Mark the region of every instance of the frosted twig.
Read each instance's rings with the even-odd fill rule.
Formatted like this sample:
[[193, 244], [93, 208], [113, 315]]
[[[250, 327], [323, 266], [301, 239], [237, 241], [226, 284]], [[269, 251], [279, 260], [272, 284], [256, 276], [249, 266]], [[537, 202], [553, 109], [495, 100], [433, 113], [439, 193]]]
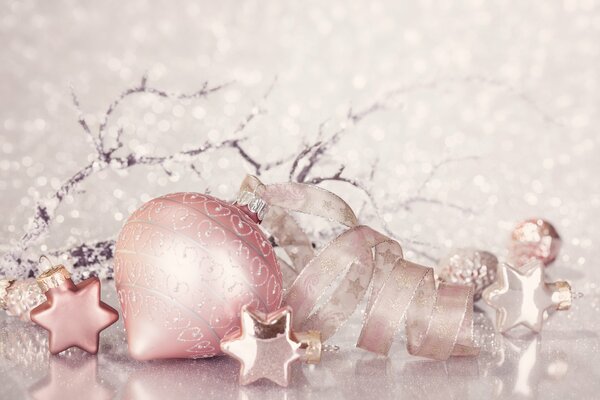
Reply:
[[[22, 237], [11, 250], [5, 253], [0, 264], [0, 274], [16, 277], [22, 276], [25, 270], [30, 275], [36, 272], [36, 262], [24, 256], [25, 252], [47, 234], [57, 209], [67, 196], [78, 194], [81, 183], [100, 171], [107, 169], [127, 169], [136, 166], [158, 166], [168, 174], [172, 173], [168, 166], [173, 162], [184, 164], [202, 179], [202, 171], [194, 163], [201, 154], [222, 149], [229, 149], [235, 151], [254, 174], [260, 175], [279, 167], [289, 165], [289, 181], [321, 185], [326, 182], [339, 182], [357, 190], [363, 195], [386, 234], [399, 240], [417, 254], [432, 261], [436, 258], [420, 247], [432, 247], [430, 243], [408, 238], [400, 238], [388, 226], [370, 185], [374, 180], [377, 168], [375, 163], [365, 178], [347, 176], [345, 163], [335, 162], [334, 173], [316, 176], [315, 171], [325, 163], [332, 164], [329, 152], [357, 125], [373, 114], [396, 106], [405, 94], [421, 90], [438, 90], [442, 85], [455, 84], [473, 84], [502, 89], [540, 115], [545, 122], [562, 125], [527, 95], [500, 81], [477, 76], [470, 76], [454, 78], [441, 78], [404, 85], [386, 92], [360, 109], [349, 108], [337, 127], [330, 133], [331, 119], [320, 123], [314, 141], [305, 141], [295, 153], [274, 161], [264, 162], [247, 150], [245, 144], [249, 138], [242, 135], [246, 129], [257, 117], [266, 113], [266, 103], [275, 85], [276, 79], [224, 140], [217, 142], [205, 141], [190, 149], [181, 150], [165, 155], [146, 155], [133, 151], [123, 154], [123, 127], [117, 127], [112, 145], [108, 144], [107, 133], [112, 117], [127, 98], [144, 93], [158, 97], [179, 100], [206, 98], [229, 84], [211, 86], [205, 81], [198, 90], [188, 93], [172, 93], [150, 86], [145, 75], [138, 84], [124, 91], [108, 105], [95, 131], [87, 121], [76, 94], [72, 90], [72, 98], [79, 124], [94, 145], [95, 157], [61, 185], [58, 189], [36, 205], [28, 227]], [[425, 177], [408, 197], [398, 202], [391, 202], [387, 208], [411, 210], [417, 204], [435, 205], [467, 213], [473, 212], [471, 208], [426, 195], [427, 186], [442, 168], [452, 163], [476, 159], [476, 157], [445, 158], [434, 165]], [[76, 270], [85, 271], [94, 265], [110, 263], [114, 249], [114, 240], [109, 239], [90, 243], [82, 243], [70, 248], [49, 252], [57, 257], [69, 257]]]
[[[117, 131], [116, 145], [112, 147], [107, 145], [105, 133], [110, 117], [125, 99], [136, 94], [146, 93], [162, 98], [181, 99], [194, 99], [203, 98], [224, 88], [226, 84], [214, 86], [204, 83], [200, 89], [191, 93], [171, 93], [149, 86], [145, 75], [138, 85], [125, 90], [109, 105], [102, 118], [95, 134], [86, 120], [79, 99], [72, 90], [72, 99], [74, 107], [77, 111], [78, 121], [84, 132], [93, 142], [96, 154], [94, 159], [87, 164], [60, 185], [58, 189], [36, 204], [33, 214], [24, 234], [14, 247], [3, 255], [0, 267], [0, 274], [10, 277], [24, 276], [24, 268], [27, 274], [31, 274], [32, 262], [24, 257], [24, 253], [36, 242], [46, 236], [57, 209], [68, 195], [77, 193], [78, 188], [82, 182], [98, 172], [108, 168], [121, 169], [131, 168], [137, 165], [160, 165], [166, 171], [165, 164], [173, 160], [181, 160], [190, 161], [195, 157], [207, 151], [238, 145], [242, 138], [215, 143], [206, 142], [192, 149], [178, 152], [165, 156], [154, 156], [142, 155], [134, 152], [121, 156], [116, 156], [115, 152], [122, 148], [121, 136], [123, 131], [120, 127]], [[75, 263], [81, 262], [75, 252]]]

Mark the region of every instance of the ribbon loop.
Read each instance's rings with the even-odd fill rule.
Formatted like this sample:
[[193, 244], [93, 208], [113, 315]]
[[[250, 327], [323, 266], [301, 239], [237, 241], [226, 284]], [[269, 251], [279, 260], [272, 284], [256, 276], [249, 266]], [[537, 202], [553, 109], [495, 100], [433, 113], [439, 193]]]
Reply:
[[[443, 284], [436, 288], [433, 269], [404, 260], [400, 243], [366, 226], [358, 224], [356, 216], [348, 204], [337, 195], [316, 186], [294, 183], [264, 185], [255, 176], [247, 176], [240, 189], [255, 193], [271, 206], [262, 224], [292, 261], [293, 273], [283, 275], [294, 277], [285, 294], [285, 303], [294, 309], [294, 324], [297, 329], [316, 329], [321, 331], [324, 340], [332, 336], [347, 320], [370, 290], [363, 326], [356, 346], [386, 356], [402, 321], [406, 320], [408, 350], [410, 354], [441, 360], [454, 356], [470, 356], [478, 354], [479, 349], [473, 346], [473, 295], [471, 287]], [[311, 242], [289, 211], [325, 217], [349, 228], [321, 249], [316, 255]], [[327, 292], [333, 293], [325, 298]]]

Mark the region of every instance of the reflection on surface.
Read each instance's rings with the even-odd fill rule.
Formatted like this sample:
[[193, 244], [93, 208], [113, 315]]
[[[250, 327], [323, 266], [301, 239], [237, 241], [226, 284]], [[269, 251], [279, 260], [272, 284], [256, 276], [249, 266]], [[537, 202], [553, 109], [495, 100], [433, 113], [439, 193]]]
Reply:
[[490, 398], [492, 393], [492, 387], [489, 381], [482, 376], [479, 365], [480, 359], [470, 358], [455, 358], [445, 361], [418, 360], [406, 362], [401, 372], [403, 392], [409, 394], [409, 398], [438, 399], [453, 399]]
[[539, 335], [529, 335], [523, 338], [513, 338], [499, 335], [503, 344], [499, 353], [496, 368], [497, 377], [496, 394], [497, 398], [505, 397], [520, 398], [534, 398], [537, 394], [537, 388], [542, 376], [540, 361], [541, 339]]
[[48, 375], [30, 387], [29, 392], [31, 398], [37, 400], [52, 400], [56, 399], [67, 400], [71, 400], [82, 399], [85, 392], [85, 399], [94, 400], [112, 399], [115, 388], [99, 379], [97, 371], [98, 367], [98, 360], [96, 356], [81, 353], [79, 354], [73, 354], [69, 357], [59, 356], [51, 356], [49, 362]]
[[209, 360], [172, 360], [140, 363], [141, 367], [129, 375], [124, 390], [123, 399], [130, 400], [194, 399], [202, 396], [208, 396], [212, 393], [220, 393], [225, 398], [231, 398], [233, 394], [237, 392], [237, 388], [230, 383], [237, 382], [237, 363], [225, 357], [220, 357]]
[[539, 388], [546, 382], [550, 380], [559, 382], [566, 378], [569, 368], [569, 363], [566, 354], [562, 351], [554, 351], [550, 353], [542, 353], [542, 335], [528, 333], [522, 337], [506, 336], [499, 335], [502, 344], [501, 349], [498, 353], [495, 365], [491, 372], [496, 378], [496, 398], [511, 398], [524, 399], [537, 398], [539, 394]]
[[469, 399], [473, 398], [520, 399], [533, 399], [538, 397], [539, 388], [545, 377], [562, 379], [568, 369], [568, 362], [559, 354], [553, 354], [553, 358], [541, 356], [541, 335], [530, 335], [520, 338], [496, 335], [495, 340], [499, 342], [496, 351], [484, 352], [477, 358], [455, 358], [442, 362], [424, 360], [406, 362], [402, 371], [402, 378], [404, 382], [404, 391], [412, 397], [431, 399]]
[[[292, 386], [287, 390], [266, 381], [243, 387], [237, 385], [238, 363], [225, 357], [209, 360], [179, 360], [136, 363], [133, 368], [124, 366], [126, 382], [120, 397], [129, 400], [196, 399], [200, 397], [217, 397], [225, 399], [254, 400], [287, 400], [299, 398], [320, 398], [340, 395], [350, 398], [391, 398], [400, 391], [411, 398], [438, 399], [510, 398], [537, 398], [539, 384], [545, 376], [554, 379], [561, 379], [569, 368], [566, 359], [543, 360], [540, 355], [542, 338], [532, 335], [524, 338], [498, 337], [501, 342], [500, 350], [495, 353], [484, 352], [479, 358], [454, 358], [444, 362], [402, 357], [398, 360], [376, 357], [358, 350], [347, 351], [342, 354], [328, 355], [318, 366], [296, 365], [292, 369]], [[98, 378], [98, 361], [97, 357], [81, 354], [72, 354], [68, 357], [50, 357], [48, 375], [28, 388], [32, 399], [80, 399], [83, 387], [93, 400], [113, 398], [116, 389]]]
[[1, 326], [0, 332], [0, 356], [4, 362], [9, 361], [11, 366], [23, 369], [39, 369], [47, 364], [50, 355], [47, 349], [48, 344], [46, 331], [32, 324], [19, 321], [11, 321]]
[[299, 364], [293, 364], [291, 374], [291, 385], [287, 390], [265, 379], [247, 386], [238, 386], [239, 364], [234, 360], [227, 357], [218, 357], [210, 360], [180, 360], [149, 362], [143, 363], [142, 367], [131, 374], [124, 388], [123, 399], [130, 400], [138, 400], [191, 399], [207, 398], [253, 400], [288, 400], [305, 398], [307, 394], [304, 388], [309, 387]]
[[263, 382], [246, 386], [240, 386], [239, 389], [237, 400], [295, 400], [304, 398], [301, 391], [294, 391], [277, 386], [270, 383]]
[[[522, 337], [505, 337], [487, 329], [480, 335], [482, 354], [474, 358], [453, 358], [444, 362], [421, 359], [409, 355], [400, 343], [394, 347], [389, 358], [383, 358], [355, 348], [349, 343], [351, 339], [337, 341], [346, 344], [338, 353], [326, 353], [319, 365], [293, 364], [290, 388], [284, 389], [265, 380], [243, 388], [237, 384], [239, 363], [226, 357], [204, 360], [181, 360], [138, 362], [128, 357], [121, 327], [108, 332], [103, 338], [103, 348], [98, 356], [92, 356], [78, 350], [71, 350], [59, 356], [48, 356], [46, 333], [34, 326], [19, 323], [0, 325], [0, 373], [4, 378], [1, 393], [11, 399], [107, 399], [148, 400], [213, 398], [239, 400], [289, 400], [310, 398], [397, 399], [400, 392], [404, 398], [438, 399], [442, 400], [496, 398], [534, 399], [544, 394], [544, 398], [569, 398], [577, 386], [589, 394], [600, 378], [594, 367], [592, 348], [598, 337], [585, 332], [568, 335], [560, 331], [547, 330], [543, 336], [530, 334]], [[478, 321], [479, 326], [485, 326], [484, 321]]]

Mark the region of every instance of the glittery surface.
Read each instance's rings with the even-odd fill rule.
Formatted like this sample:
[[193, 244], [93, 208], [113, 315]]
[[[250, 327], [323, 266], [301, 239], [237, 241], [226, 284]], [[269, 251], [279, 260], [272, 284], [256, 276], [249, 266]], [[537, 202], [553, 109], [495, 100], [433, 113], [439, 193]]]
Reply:
[[[597, 397], [600, 344], [599, 230], [600, 202], [598, 114], [600, 47], [600, 6], [595, 1], [531, 2], [434, 1], [393, 2], [278, 2], [226, 1], [215, 3], [147, 1], [82, 3], [52, 1], [4, 1], [0, 6], [0, 81], [4, 90], [0, 110], [0, 251], [14, 251], [41, 201], [53, 212], [48, 234], [32, 244], [25, 258], [36, 261], [41, 252], [67, 249], [70, 258], [99, 260], [108, 272], [111, 243], [126, 217], [146, 200], [169, 192], [210, 190], [215, 196], [233, 199], [244, 173], [262, 170], [264, 182], [288, 180], [291, 164], [302, 147], [341, 132], [308, 172], [304, 158], [292, 176], [327, 186], [348, 199], [366, 223], [392, 232], [406, 246], [406, 257], [430, 264], [456, 246], [482, 248], [504, 258], [511, 230], [517, 222], [535, 215], [552, 221], [563, 239], [560, 256], [547, 272], [549, 280], [566, 279], [585, 296], [547, 321], [540, 336], [503, 337], [493, 333], [488, 306], [481, 306], [488, 314], [476, 313], [475, 327], [483, 352], [478, 358], [433, 362], [410, 357], [399, 339], [386, 360], [353, 348], [361, 316], [331, 339], [342, 351], [325, 355], [319, 366], [294, 365], [288, 391], [264, 384], [237, 387], [237, 364], [231, 359], [138, 363], [127, 358], [122, 322], [104, 331], [97, 360], [51, 359], [45, 352], [43, 330], [2, 316], [0, 328], [2, 398], [27, 398], [42, 385], [59, 385], [54, 375], [101, 394], [123, 398], [300, 398], [308, 396], [334, 398], [511, 398], [580, 399]], [[114, 146], [119, 128], [123, 128], [121, 156], [134, 152], [141, 157], [164, 156], [224, 140], [242, 128], [244, 152], [262, 165], [251, 164], [234, 146], [201, 154], [192, 163], [184, 156], [126, 168], [100, 168], [65, 195], [58, 207], [50, 196], [65, 182], [97, 158], [94, 141], [83, 130], [69, 90], [72, 86], [91, 131], [96, 132], [108, 107], [126, 89], [138, 86], [145, 72], [152, 88], [187, 93], [233, 81], [230, 85], [201, 99], [169, 99], [147, 93], [128, 96], [113, 114], [107, 127], [107, 146]], [[317, 238], [326, 239], [334, 234], [326, 220], [310, 225]], [[318, 178], [335, 177], [343, 163], [342, 177], [356, 179], [371, 195], [342, 180]], [[103, 284], [112, 305], [118, 307], [111, 283]], [[85, 277], [91, 267], [75, 267], [75, 277]]]

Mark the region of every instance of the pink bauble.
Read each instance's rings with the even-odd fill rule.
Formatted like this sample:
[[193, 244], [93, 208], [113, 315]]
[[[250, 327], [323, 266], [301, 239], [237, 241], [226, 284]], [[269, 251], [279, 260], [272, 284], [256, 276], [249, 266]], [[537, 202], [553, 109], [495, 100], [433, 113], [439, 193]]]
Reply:
[[280, 307], [282, 295], [282, 276], [273, 248], [256, 223], [240, 208], [210, 196], [196, 193], [177, 193], [166, 195], [147, 202], [130, 216], [121, 231], [116, 244], [114, 269], [116, 285], [125, 323], [130, 355], [139, 360], [166, 358], [195, 358], [210, 357], [221, 354], [220, 341], [222, 337], [239, 329], [239, 316], [241, 307], [246, 304], [264, 312], [272, 312]]
[[548, 221], [538, 218], [532, 218], [524, 221], [518, 224], [513, 230], [509, 247], [509, 260], [517, 268], [525, 265], [530, 261], [534, 259], [539, 259], [547, 266], [554, 262], [559, 253], [562, 241], [555, 227]]

